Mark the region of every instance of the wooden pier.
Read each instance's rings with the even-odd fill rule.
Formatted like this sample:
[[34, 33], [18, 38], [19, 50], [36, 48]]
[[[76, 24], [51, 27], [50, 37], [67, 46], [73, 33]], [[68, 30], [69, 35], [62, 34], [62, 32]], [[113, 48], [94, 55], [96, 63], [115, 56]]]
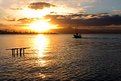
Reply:
[[17, 54], [18, 57], [19, 54], [20, 57], [24, 56], [25, 52], [25, 49], [29, 49], [31, 47], [24, 47], [22, 48], [17, 48], [5, 49], [7, 50], [11, 50], [12, 51], [12, 55], [14, 58]]

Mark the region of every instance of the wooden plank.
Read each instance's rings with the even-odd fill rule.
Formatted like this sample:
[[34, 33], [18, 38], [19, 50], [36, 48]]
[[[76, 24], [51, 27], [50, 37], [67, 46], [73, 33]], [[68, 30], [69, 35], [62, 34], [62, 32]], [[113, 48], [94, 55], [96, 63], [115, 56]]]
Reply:
[[22, 49], [29, 49], [31, 47], [24, 47], [20, 48], [16, 48], [6, 49], [7, 50], [11, 50]]

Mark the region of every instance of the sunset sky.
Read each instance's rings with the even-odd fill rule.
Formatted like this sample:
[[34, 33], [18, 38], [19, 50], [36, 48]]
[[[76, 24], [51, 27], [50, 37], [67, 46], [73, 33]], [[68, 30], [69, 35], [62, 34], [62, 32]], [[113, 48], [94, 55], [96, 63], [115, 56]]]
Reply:
[[6, 29], [11, 30], [22, 30], [20, 31], [26, 30], [30, 30], [38, 32], [42, 32], [47, 31], [51, 29], [60, 29], [64, 28], [68, 29], [68, 28], [72, 29], [78, 25], [81, 29], [90, 29], [90, 27], [93, 29], [97, 28], [102, 29], [100, 28], [104, 29], [104, 27], [107, 29], [121, 29], [121, 4], [120, 6], [121, 0], [0, 0], [0, 30]]

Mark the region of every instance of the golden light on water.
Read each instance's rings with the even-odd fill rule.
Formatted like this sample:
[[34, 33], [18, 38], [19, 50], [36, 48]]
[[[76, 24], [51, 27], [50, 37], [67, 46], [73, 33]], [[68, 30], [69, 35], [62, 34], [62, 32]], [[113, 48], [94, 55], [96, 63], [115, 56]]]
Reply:
[[39, 77], [44, 78], [46, 78], [45, 74], [39, 73]]
[[[38, 67], [44, 67], [49, 65], [47, 64], [51, 63], [46, 59], [43, 58], [47, 56], [46, 53], [47, 49], [48, 51], [49, 40], [45, 35], [39, 34], [40, 35], [36, 35], [33, 39], [34, 40], [30, 40], [32, 41], [33, 49], [37, 50], [36, 51], [35, 56], [37, 58], [35, 62], [36, 63]], [[43, 79], [47, 77], [47, 75], [43, 73], [39, 72], [38, 74], [37, 72], [37, 77], [41, 77]]]
[[37, 53], [38, 57], [44, 57], [46, 55], [44, 53], [47, 49], [48, 43], [49, 45], [49, 40], [43, 35], [37, 35], [34, 41], [33, 40], [34, 44], [34, 48], [37, 49]]
[[46, 66], [48, 62], [47, 60], [43, 59], [43, 57], [46, 57], [46, 53], [47, 47], [49, 43], [49, 40], [43, 35], [37, 35], [33, 41], [33, 45], [36, 50], [37, 50], [36, 55], [38, 59], [37, 62], [41, 67]]

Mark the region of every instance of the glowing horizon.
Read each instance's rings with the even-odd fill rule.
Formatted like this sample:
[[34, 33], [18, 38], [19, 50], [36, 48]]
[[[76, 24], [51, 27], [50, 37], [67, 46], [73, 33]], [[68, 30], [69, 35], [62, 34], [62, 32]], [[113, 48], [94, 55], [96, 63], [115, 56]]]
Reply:
[[54, 25], [49, 22], [49, 20], [43, 20], [45, 19], [41, 20], [38, 20], [33, 22], [29, 24], [28, 25], [28, 30], [30, 30], [36, 32], [43, 33], [44, 32], [48, 32], [52, 29], [57, 29], [57, 25]]

